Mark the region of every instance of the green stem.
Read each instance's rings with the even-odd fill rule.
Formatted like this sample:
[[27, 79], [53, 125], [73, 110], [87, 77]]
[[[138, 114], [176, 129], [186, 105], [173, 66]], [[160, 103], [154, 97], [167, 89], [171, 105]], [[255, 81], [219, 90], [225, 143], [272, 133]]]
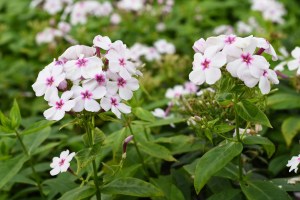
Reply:
[[41, 196], [43, 198], [45, 198], [41, 184], [40, 179], [34, 167], [33, 162], [31, 156], [28, 151], [24, 143], [23, 142], [19, 132], [16, 128], [15, 131], [17, 138], [19, 141], [21, 145], [24, 152], [29, 159], [30, 166], [35, 179]]
[[132, 129], [131, 125], [128, 121], [125, 115], [123, 115], [126, 120], [126, 122], [129, 128], [131, 135], [133, 135], [133, 137], [134, 145], [138, 155], [140, 158], [145, 174], [146, 175], [148, 175], [147, 169], [145, 164], [144, 159], [138, 147], [137, 142], [135, 138], [135, 135]]
[[[92, 147], [94, 144], [94, 128], [95, 130], [94, 116], [92, 115], [93, 116], [88, 116], [86, 122], [87, 123], [86, 130], [88, 136], [89, 142], [89, 147]], [[101, 200], [101, 193], [98, 181], [97, 170], [96, 163], [94, 159], [92, 162], [93, 171], [94, 181], [94, 182], [96, 189], [96, 196], [97, 200]]]
[[[235, 94], [234, 103], [235, 120], [235, 129], [238, 141], [238, 142], [242, 143], [242, 142], [239, 130], [239, 117], [237, 112], [236, 109], [238, 101], [238, 97], [237, 94]], [[243, 179], [243, 166], [242, 155], [240, 152], [239, 157], [239, 178], [241, 182]]]

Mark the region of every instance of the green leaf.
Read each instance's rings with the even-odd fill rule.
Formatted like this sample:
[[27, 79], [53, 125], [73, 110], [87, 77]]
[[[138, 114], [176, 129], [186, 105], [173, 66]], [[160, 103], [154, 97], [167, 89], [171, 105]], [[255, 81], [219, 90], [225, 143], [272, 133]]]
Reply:
[[89, 186], [82, 186], [84, 187], [79, 187], [71, 190], [67, 192], [62, 196], [58, 199], [61, 200], [79, 200], [84, 199], [90, 197], [95, 194], [95, 189]]
[[37, 133], [33, 135], [28, 135], [24, 136], [23, 141], [25, 145], [28, 149], [28, 151], [30, 154], [34, 152], [43, 142], [47, 139], [51, 132], [51, 128], [49, 127], [45, 127], [47, 128], [43, 129]]
[[23, 131], [22, 130], [22, 135], [28, 135], [34, 133], [36, 133], [41, 130], [49, 126], [50, 126], [55, 123], [55, 121], [41, 120], [43, 121], [39, 121], [34, 123], [27, 128]]
[[16, 100], [14, 100], [13, 105], [11, 109], [9, 114], [11, 121], [11, 127], [14, 129], [18, 128], [20, 126], [21, 122], [21, 116], [20, 112], [19, 107]]
[[206, 200], [218, 200], [222, 199], [226, 200], [230, 200], [234, 199], [238, 196], [241, 191], [242, 190], [236, 189], [227, 189], [224, 191], [222, 191], [211, 196]]
[[136, 107], [138, 108], [134, 108], [133, 111], [134, 115], [140, 119], [146, 121], [154, 122], [156, 120], [152, 113], [140, 107]]
[[[300, 180], [299, 175], [298, 177], [284, 178], [279, 178], [270, 180], [271, 184], [272, 183], [283, 190], [287, 192], [299, 192], [300, 190]], [[293, 178], [297, 178], [299, 180], [294, 183], [288, 183], [289, 180]]]
[[234, 129], [235, 127], [236, 126], [225, 124], [219, 124], [221, 125], [217, 125], [213, 127], [213, 132], [217, 134], [224, 133], [226, 133]]
[[300, 108], [300, 98], [299, 94], [292, 94], [280, 93], [276, 93], [268, 98], [267, 103], [268, 106], [273, 109], [278, 110], [287, 109], [291, 109]]
[[183, 118], [166, 118], [168, 119], [163, 119], [157, 120], [151, 123], [146, 124], [147, 127], [155, 127], [167, 125], [179, 123], [184, 122], [187, 120]]
[[288, 154], [287, 156], [285, 153], [285, 155], [277, 156], [269, 162], [268, 170], [271, 171], [273, 175], [277, 175], [281, 170], [285, 169], [289, 159], [290, 159]]
[[28, 159], [28, 157], [24, 155], [19, 155], [11, 159], [3, 161], [0, 162], [0, 188], [1, 188], [6, 185], [6, 183], [12, 179], [21, 169], [23, 165]]
[[242, 101], [238, 103], [236, 107], [235, 106], [236, 111], [241, 118], [248, 122], [258, 123], [266, 126], [272, 128], [268, 118], [267, 117], [257, 106], [246, 100], [242, 100]]
[[3, 126], [3, 127], [11, 129], [11, 120], [8, 118], [0, 111], [0, 119], [1, 123]]
[[285, 119], [281, 127], [282, 133], [286, 142], [287, 145], [290, 146], [294, 137], [297, 135], [300, 130], [300, 117], [290, 117], [286, 119]]
[[224, 145], [215, 147], [203, 155], [199, 160], [196, 167], [195, 173], [194, 186], [198, 194], [200, 191], [211, 177], [212, 176], [227, 165], [231, 160], [242, 152], [243, 148], [242, 143], [230, 142]]
[[268, 158], [269, 158], [274, 154], [275, 150], [275, 145], [267, 138], [260, 136], [246, 136], [248, 137], [244, 137], [243, 140], [244, 144], [252, 145], [257, 144], [262, 145], [266, 152], [267, 152]]
[[111, 194], [118, 194], [134, 196], [141, 197], [149, 197], [162, 196], [163, 194], [161, 190], [149, 183], [139, 179], [127, 177], [125, 178], [119, 178], [114, 180], [103, 187], [101, 191], [104, 193]]
[[138, 145], [141, 151], [154, 157], [166, 160], [167, 161], [176, 161], [176, 160], [172, 155], [170, 151], [165, 147], [161, 145], [151, 142], [144, 142], [142, 143], [138, 143]]
[[268, 181], [249, 181], [245, 183], [241, 183], [241, 187], [243, 192], [247, 198], [249, 200], [272, 200], [276, 199], [285, 200], [291, 200], [291, 199], [288, 194], [277, 186]]

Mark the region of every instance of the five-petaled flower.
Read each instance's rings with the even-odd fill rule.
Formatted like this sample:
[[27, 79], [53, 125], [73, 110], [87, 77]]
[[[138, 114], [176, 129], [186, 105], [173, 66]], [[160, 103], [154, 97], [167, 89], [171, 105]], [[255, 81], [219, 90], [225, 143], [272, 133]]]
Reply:
[[51, 175], [54, 176], [62, 172], [66, 172], [69, 168], [70, 166], [70, 162], [73, 158], [75, 156], [75, 152], [73, 152], [69, 154], [69, 150], [68, 150], [61, 152], [60, 157], [54, 157], [51, 164], [50, 165], [51, 168], [53, 168], [50, 172]]

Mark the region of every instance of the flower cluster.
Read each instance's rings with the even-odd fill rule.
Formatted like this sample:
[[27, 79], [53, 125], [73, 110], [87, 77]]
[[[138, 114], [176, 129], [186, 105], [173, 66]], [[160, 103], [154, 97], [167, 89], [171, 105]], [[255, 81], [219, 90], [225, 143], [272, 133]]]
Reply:
[[164, 39], [160, 39], [153, 44], [155, 45], [151, 47], [138, 43], [134, 44], [130, 49], [131, 54], [131, 58], [137, 63], [141, 63], [141, 58], [144, 57], [146, 61], [150, 61], [148, 62], [159, 60], [161, 59], [162, 55], [174, 54], [175, 52], [175, 46], [171, 43], [168, 42]]
[[36, 81], [32, 86], [36, 96], [44, 96], [44, 99], [48, 101], [50, 108], [43, 113], [47, 120], [59, 120], [63, 118], [66, 112], [72, 111], [77, 112], [87, 111], [92, 112], [99, 112], [101, 108], [105, 111], [111, 110], [119, 119], [122, 113], [130, 113], [132, 109], [121, 101], [131, 100], [134, 91], [140, 87], [136, 77], [142, 74], [130, 60], [129, 51], [124, 43], [119, 40], [112, 43], [109, 37], [97, 35], [93, 41], [93, 47], [78, 45], [68, 48], [59, 58], [48, 65], [40, 72]]
[[271, 88], [270, 83], [278, 84], [279, 82], [276, 73], [271, 69], [269, 69], [270, 65], [268, 61], [262, 55], [262, 53], [266, 53], [272, 55], [273, 60], [277, 59], [276, 53], [271, 45], [264, 39], [251, 36], [244, 38], [238, 37], [234, 35], [221, 35], [216, 37], [211, 37], [206, 40], [202, 38], [195, 42], [193, 48], [195, 52], [192, 71], [189, 75], [189, 79], [194, 83], [198, 85], [205, 83], [211, 85], [216, 83], [221, 77], [221, 68], [226, 65], [226, 70], [233, 76], [243, 81], [246, 86], [252, 88], [258, 84], [262, 94], [268, 94]]
[[281, 3], [276, 0], [252, 0], [252, 10], [258, 11], [262, 12], [263, 17], [265, 20], [269, 20], [273, 22], [281, 24], [284, 22], [283, 17], [286, 13], [286, 11], [282, 3]]
[[300, 47], [296, 47], [291, 53], [292, 59], [287, 59], [289, 55], [286, 51], [287, 50], [283, 49], [281, 50], [282, 54], [282, 59], [283, 61], [277, 65], [274, 69], [279, 71], [283, 71], [285, 66], [287, 65], [289, 70], [292, 71], [296, 70], [296, 75], [299, 76], [300, 74]]
[[[135, 11], [135, 12], [144, 10], [150, 6], [153, 1], [146, 2], [148, 1], [146, 0], [120, 0], [117, 5], [118, 8], [121, 9], [128, 11]], [[162, 12], [165, 13], [170, 13], [174, 4], [174, 0], [157, 0], [157, 2], [161, 7], [162, 5]]]

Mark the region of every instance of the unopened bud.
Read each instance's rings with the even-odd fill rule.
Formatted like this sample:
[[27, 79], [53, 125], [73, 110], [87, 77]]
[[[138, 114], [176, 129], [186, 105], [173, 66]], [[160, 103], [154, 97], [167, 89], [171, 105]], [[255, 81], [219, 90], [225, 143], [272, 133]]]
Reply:
[[122, 158], [123, 157], [125, 153], [125, 158], [126, 156], [127, 144], [133, 139], [133, 135], [131, 135], [126, 138], [125, 139], [123, 143], [123, 154]]
[[68, 84], [66, 80], [64, 80], [59, 84], [58, 89], [61, 91], [65, 91], [67, 88]]

